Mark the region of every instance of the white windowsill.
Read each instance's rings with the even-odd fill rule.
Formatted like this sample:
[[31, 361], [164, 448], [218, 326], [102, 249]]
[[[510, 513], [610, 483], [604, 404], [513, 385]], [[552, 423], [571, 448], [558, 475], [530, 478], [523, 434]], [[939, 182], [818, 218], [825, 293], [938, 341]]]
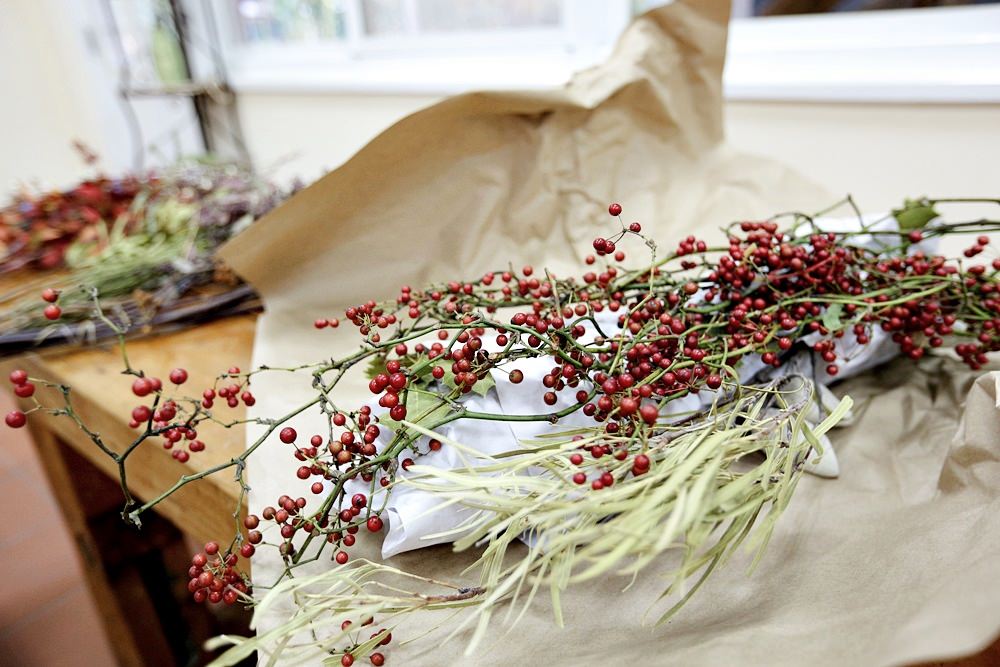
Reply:
[[323, 93], [405, 95], [450, 95], [476, 90], [538, 90], [561, 86], [568, 81], [573, 72], [582, 66], [565, 54], [546, 54], [542, 56], [469, 56], [446, 57], [437, 56], [387, 57], [329, 60], [324, 64], [285, 66], [254, 66], [234, 68], [230, 73], [233, 88], [240, 93], [273, 94], [319, 94]]
[[[728, 100], [783, 101], [925, 103], [1000, 103], [1000, 6], [910, 10], [739, 20], [732, 22], [725, 88]], [[574, 71], [600, 61], [610, 50], [606, 46], [589, 53], [572, 54], [555, 50], [526, 53], [522, 45], [515, 56], [498, 51], [470, 58], [468, 51], [405, 58], [391, 53], [349, 58], [320, 54], [254, 54], [234, 60], [231, 78], [237, 92], [266, 94], [341, 93], [400, 95], [448, 95], [477, 89], [526, 90], [550, 88], [564, 84]]]

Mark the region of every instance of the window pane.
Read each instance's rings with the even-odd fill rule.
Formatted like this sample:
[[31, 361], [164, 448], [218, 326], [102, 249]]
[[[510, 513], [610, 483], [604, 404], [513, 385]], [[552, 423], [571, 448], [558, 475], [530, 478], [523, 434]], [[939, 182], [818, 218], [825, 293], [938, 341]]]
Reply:
[[489, 30], [507, 28], [529, 28], [558, 26], [560, 22], [561, 4], [560, 0], [417, 0], [417, 12], [421, 31]]
[[362, 0], [362, 10], [366, 34], [404, 34], [470, 31], [487, 31], [507, 29], [558, 27], [562, 19], [562, 0]]
[[342, 0], [237, 0], [237, 14], [243, 40], [251, 43], [280, 42], [306, 43], [313, 42], [327, 42], [345, 39], [346, 25]]
[[412, 27], [408, 28], [406, 19], [407, 15], [402, 0], [362, 0], [362, 12], [366, 34], [371, 35], [396, 34], [404, 34], [412, 32]]

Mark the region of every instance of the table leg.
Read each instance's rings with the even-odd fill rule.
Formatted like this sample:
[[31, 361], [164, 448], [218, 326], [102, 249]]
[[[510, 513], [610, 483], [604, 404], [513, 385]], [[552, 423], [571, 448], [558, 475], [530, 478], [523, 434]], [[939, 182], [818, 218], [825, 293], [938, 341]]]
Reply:
[[120, 515], [123, 502], [119, 485], [42, 426], [31, 426], [36, 448], [56, 499], [75, 541], [88, 585], [119, 663], [124, 667], [194, 664], [204, 661], [201, 646], [204, 640], [220, 632], [216, 619], [191, 600], [186, 588], [190, 553], [181, 531], [165, 519], [153, 513], [144, 516], [142, 530], [126, 526]]

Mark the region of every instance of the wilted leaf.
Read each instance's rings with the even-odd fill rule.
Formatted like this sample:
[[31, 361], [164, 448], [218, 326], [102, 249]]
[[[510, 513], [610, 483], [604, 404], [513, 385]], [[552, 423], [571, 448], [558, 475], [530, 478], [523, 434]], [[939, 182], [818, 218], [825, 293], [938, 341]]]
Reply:
[[899, 225], [901, 230], [908, 231], [925, 227], [928, 223], [939, 215], [935, 209], [925, 200], [906, 200], [904, 204], [903, 208], [893, 210], [893, 215], [896, 219]]

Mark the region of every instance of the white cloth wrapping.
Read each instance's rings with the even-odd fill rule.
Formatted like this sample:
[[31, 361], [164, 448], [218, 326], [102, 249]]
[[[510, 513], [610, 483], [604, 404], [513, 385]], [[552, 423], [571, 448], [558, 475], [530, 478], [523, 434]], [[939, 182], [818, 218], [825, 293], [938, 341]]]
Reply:
[[[899, 351], [888, 334], [876, 327], [870, 333], [870, 343], [860, 346], [852, 334], [836, 340], [839, 371], [836, 377], [827, 375], [825, 362], [816, 354], [805, 350], [789, 358], [778, 369], [762, 364], [759, 355], [749, 355], [736, 366], [742, 384], [767, 383], [790, 374], [798, 374], [814, 380], [815, 396], [805, 421], [817, 425], [839, 402], [826, 385], [861, 373], [894, 357]], [[386, 507], [387, 532], [382, 548], [383, 559], [413, 549], [454, 541], [462, 534], [456, 531], [469, 516], [469, 510], [459, 505], [444, 506], [439, 495], [404, 485], [394, 487]], [[513, 365], [524, 373], [524, 379], [518, 386], [511, 383], [505, 370], [490, 371], [496, 386], [484, 396], [469, 394], [461, 400], [472, 411], [511, 415], [547, 414], [561, 410], [575, 402], [574, 391], [557, 392], [558, 402], [552, 406], [544, 404], [542, 378], [552, 369], [553, 363], [549, 358], [521, 359]], [[516, 449], [519, 443], [584, 426], [594, 426], [594, 420], [577, 411], [552, 424], [546, 421], [510, 422], [464, 419], [442, 426], [438, 435], [488, 456]], [[891, 215], [865, 215], [860, 222], [877, 232], [852, 237], [852, 244], [878, 250], [898, 243], [897, 222]], [[824, 452], [809, 459], [804, 469], [820, 477], [836, 478], [839, 474], [839, 466], [830, 439], [823, 435], [820, 439]], [[663, 418], [703, 410], [714, 401], [718, 393], [704, 388], [698, 395], [691, 394], [669, 403], [662, 414]], [[420, 464], [447, 470], [470, 464], [469, 457], [455, 448], [447, 447], [419, 458]], [[819, 218], [817, 225], [825, 230], [842, 232], [859, 229], [859, 218]], [[618, 331], [618, 313], [604, 311], [595, 316], [602, 331], [610, 335]], [[358, 481], [348, 483], [345, 504], [355, 492], [367, 493], [372, 489], [369, 483]], [[380, 450], [392, 439], [392, 431], [384, 426], [375, 446]], [[588, 322], [588, 331], [581, 340], [586, 343], [598, 334]], [[486, 336], [483, 348], [495, 352], [499, 348]], [[421, 452], [428, 452], [427, 437], [416, 443]], [[372, 505], [378, 507], [383, 490], [379, 487]], [[805, 338], [810, 344], [820, 339], [817, 333]], [[413, 456], [408, 450], [399, 456], [401, 460]], [[849, 414], [840, 425], [849, 425], [852, 418]], [[382, 408], [373, 408], [373, 414], [385, 414]]]

